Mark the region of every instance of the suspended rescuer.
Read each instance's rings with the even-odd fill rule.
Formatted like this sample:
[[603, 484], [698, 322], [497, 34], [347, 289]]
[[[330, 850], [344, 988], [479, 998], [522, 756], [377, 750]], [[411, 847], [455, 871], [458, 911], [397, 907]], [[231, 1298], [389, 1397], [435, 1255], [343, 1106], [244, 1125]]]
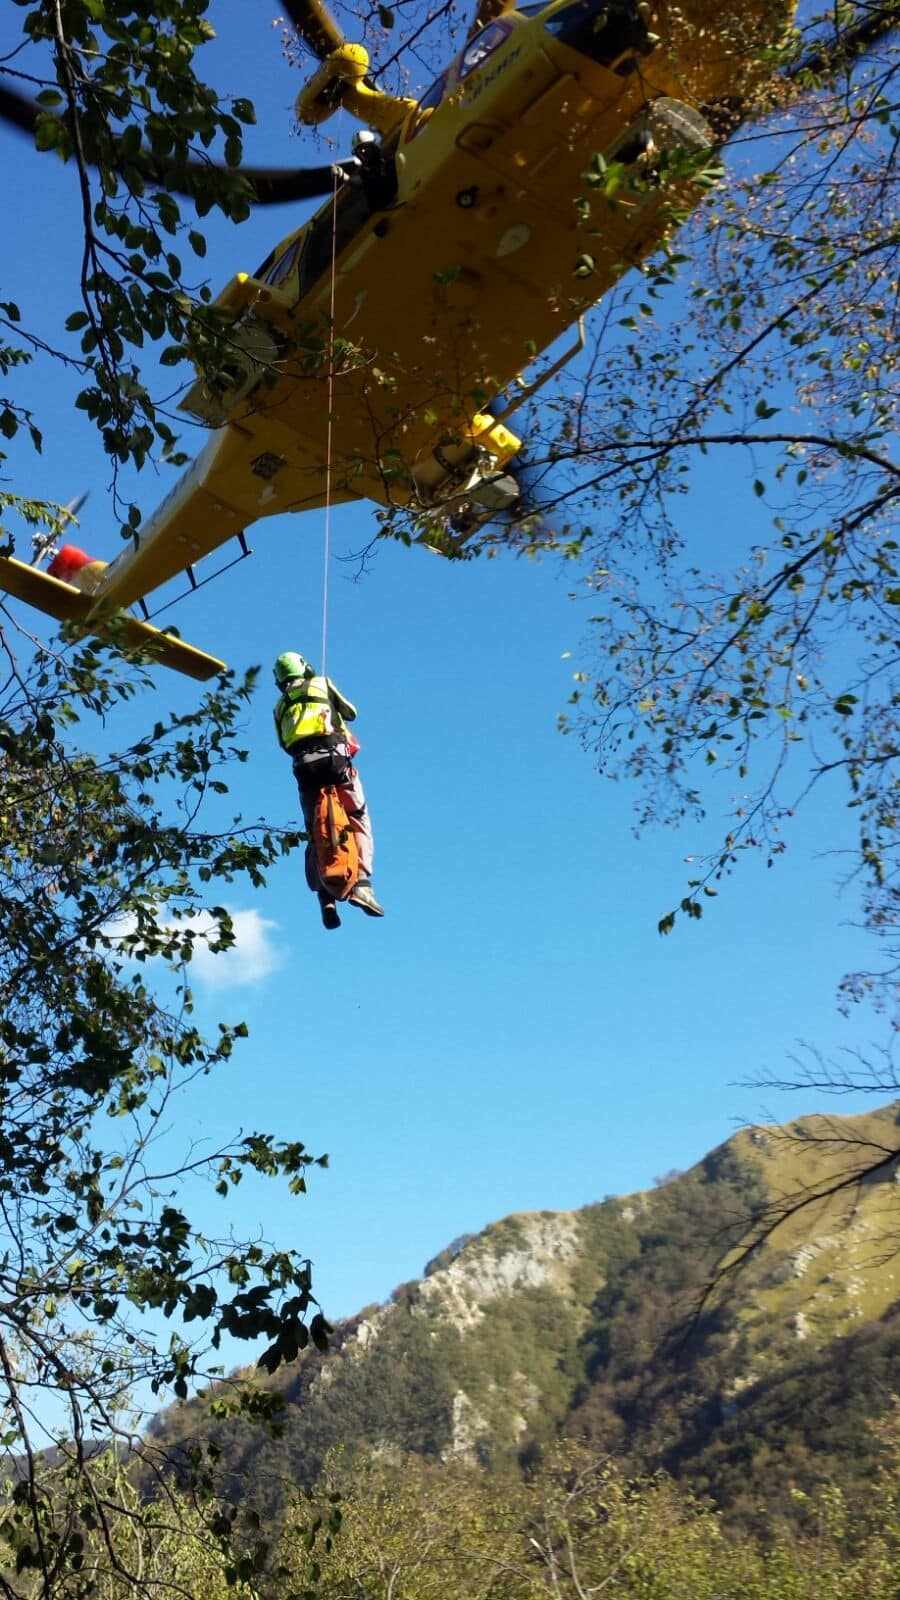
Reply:
[[[279, 744], [291, 758], [307, 829], [311, 831], [313, 810], [320, 790], [335, 785], [356, 837], [361, 874], [348, 899], [373, 918], [385, 915], [371, 885], [374, 844], [363, 788], [351, 758], [358, 746], [345, 724], [356, 719], [357, 711], [328, 678], [316, 675], [312, 666], [297, 652], [280, 653], [274, 665], [275, 681], [281, 692], [273, 712]], [[318, 891], [323, 923], [328, 928], [338, 928], [340, 920], [334, 899], [321, 887]]]

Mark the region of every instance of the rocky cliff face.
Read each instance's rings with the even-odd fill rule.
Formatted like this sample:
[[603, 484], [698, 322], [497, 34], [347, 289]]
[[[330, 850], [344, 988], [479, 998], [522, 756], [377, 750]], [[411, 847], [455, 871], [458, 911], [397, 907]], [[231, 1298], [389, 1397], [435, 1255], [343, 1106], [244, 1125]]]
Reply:
[[461, 1329], [472, 1328], [484, 1319], [486, 1304], [525, 1290], [547, 1286], [563, 1291], [569, 1284], [568, 1264], [580, 1249], [580, 1214], [543, 1212], [517, 1215], [472, 1240], [449, 1265], [426, 1278], [421, 1284], [418, 1305], [421, 1314], [433, 1313], [448, 1319]]

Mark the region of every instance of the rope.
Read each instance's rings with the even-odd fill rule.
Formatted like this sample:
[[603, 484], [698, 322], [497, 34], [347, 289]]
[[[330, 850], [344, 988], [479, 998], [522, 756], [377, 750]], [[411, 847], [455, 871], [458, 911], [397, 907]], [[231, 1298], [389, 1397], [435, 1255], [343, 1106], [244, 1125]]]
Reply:
[[332, 233], [327, 392], [327, 410], [324, 527], [322, 626], [321, 671], [323, 677], [327, 676], [326, 662], [329, 589], [331, 504], [332, 481], [333, 431], [335, 293], [336, 279], [336, 254], [338, 174], [335, 169], [332, 211]]

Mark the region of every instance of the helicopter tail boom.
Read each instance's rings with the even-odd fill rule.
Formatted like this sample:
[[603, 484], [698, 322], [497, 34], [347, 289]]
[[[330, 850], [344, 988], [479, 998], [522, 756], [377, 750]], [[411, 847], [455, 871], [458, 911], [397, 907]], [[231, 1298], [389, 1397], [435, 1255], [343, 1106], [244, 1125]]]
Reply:
[[224, 670], [224, 662], [169, 634], [118, 610], [108, 610], [94, 615], [95, 597], [36, 568], [20, 562], [9, 556], [0, 556], [0, 589], [60, 622], [74, 624], [84, 632], [107, 638], [127, 655], [142, 653], [163, 665], [200, 681], [210, 679]]

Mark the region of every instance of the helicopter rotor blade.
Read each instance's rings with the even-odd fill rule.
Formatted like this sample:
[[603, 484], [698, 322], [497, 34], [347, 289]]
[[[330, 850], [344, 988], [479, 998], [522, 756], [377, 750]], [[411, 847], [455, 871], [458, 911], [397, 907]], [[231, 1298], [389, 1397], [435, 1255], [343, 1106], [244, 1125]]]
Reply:
[[333, 193], [335, 182], [335, 168], [341, 168], [343, 163], [339, 163], [318, 167], [288, 169], [240, 168], [241, 175], [249, 181], [254, 190], [254, 203], [261, 206], [277, 205], [304, 200], [324, 197]]
[[[334, 185], [334, 167], [340, 163], [306, 168], [243, 167], [238, 174], [252, 186], [254, 203], [264, 206], [282, 204], [323, 197], [332, 192]], [[225, 170], [210, 162], [188, 162], [177, 175], [171, 165], [147, 151], [144, 157], [131, 157], [131, 164], [144, 168], [143, 174], [148, 184], [165, 186], [170, 192], [192, 196], [198, 191], [195, 181], [211, 170]], [[48, 114], [37, 103], [0, 84], [0, 119], [24, 133], [34, 135], [38, 116]]]
[[37, 116], [42, 108], [28, 98], [0, 85], [0, 119], [27, 133], [34, 133]]
[[302, 38], [318, 59], [323, 60], [345, 43], [345, 37], [328, 8], [324, 0], [286, 0], [283, 8]]

